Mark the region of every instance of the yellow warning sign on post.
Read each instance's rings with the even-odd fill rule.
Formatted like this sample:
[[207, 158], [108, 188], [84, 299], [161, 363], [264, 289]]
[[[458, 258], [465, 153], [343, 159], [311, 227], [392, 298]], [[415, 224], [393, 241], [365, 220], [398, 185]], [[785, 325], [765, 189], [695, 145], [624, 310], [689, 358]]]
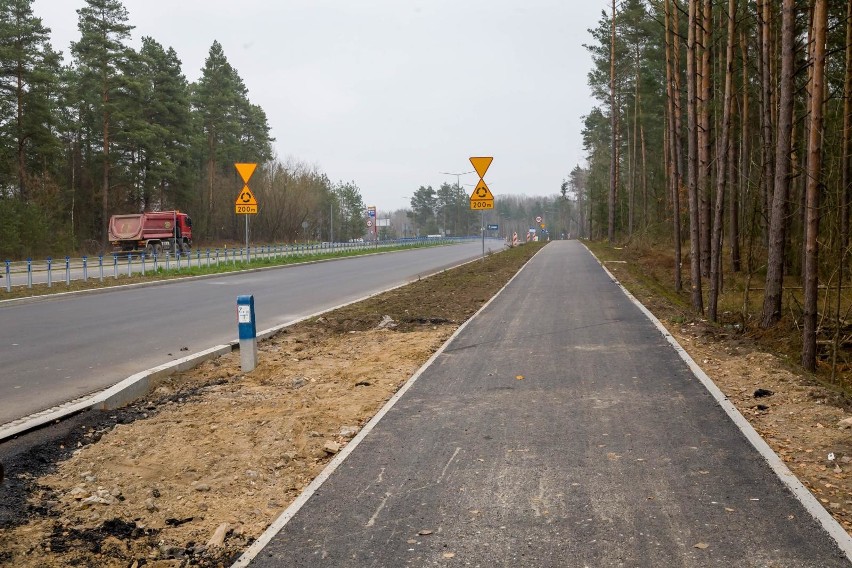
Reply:
[[494, 197], [490, 190], [481, 178], [470, 197], [470, 208], [474, 210], [494, 209]]
[[490, 190], [485, 183], [484, 180], [479, 180], [479, 181], [472, 195], [471, 194], [471, 199], [484, 200], [489, 200], [493, 201], [494, 197]]
[[254, 195], [248, 186], [246, 185], [237, 198], [235, 203], [236, 209], [236, 213], [241, 214], [256, 214], [258, 209], [258, 203]]
[[493, 157], [470, 157], [469, 159], [471, 163], [481, 179], [482, 179], [493, 161]]
[[493, 161], [493, 157], [469, 157], [470, 161], [473, 166], [480, 177], [479, 181], [470, 197], [470, 208], [474, 210], [494, 209], [494, 197], [490, 190], [484, 181], [484, 176]]
[[244, 187], [238, 196], [235, 202], [235, 214], [258, 214], [258, 203], [253, 193], [247, 184], [255, 170], [257, 165], [256, 163], [236, 163], [235, 166], [244, 183]]
[[253, 174], [256, 168], [257, 164], [255, 163], [236, 163], [235, 166], [244, 183], [244, 184], [248, 184], [248, 181]]

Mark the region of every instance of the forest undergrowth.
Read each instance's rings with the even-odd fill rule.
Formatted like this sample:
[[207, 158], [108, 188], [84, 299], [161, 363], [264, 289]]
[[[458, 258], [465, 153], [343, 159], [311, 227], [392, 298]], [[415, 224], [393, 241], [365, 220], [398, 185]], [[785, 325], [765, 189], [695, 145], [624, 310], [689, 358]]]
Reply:
[[[604, 264], [615, 261], [623, 265], [649, 296], [641, 299], [655, 304], [665, 303], [669, 319], [675, 324], [699, 320], [716, 326], [718, 332], [726, 335], [747, 337], [762, 350], [782, 357], [796, 373], [801, 373], [802, 334], [803, 290], [798, 278], [790, 275], [785, 276], [782, 317], [778, 324], [770, 328], [761, 327], [765, 275], [764, 267], [732, 273], [728, 264], [723, 271], [717, 322], [710, 322], [705, 315], [693, 310], [690, 303], [689, 249], [684, 249], [682, 264], [682, 288], [679, 292], [675, 287], [673, 247], [640, 239], [623, 246], [610, 246], [603, 241], [585, 243]], [[819, 286], [819, 295], [817, 371], [812, 375], [816, 381], [835, 391], [844, 404], [852, 403], [852, 286], [843, 286], [838, 300], [836, 275], [826, 275], [825, 283]], [[707, 279], [701, 279], [706, 301], [709, 284]]]

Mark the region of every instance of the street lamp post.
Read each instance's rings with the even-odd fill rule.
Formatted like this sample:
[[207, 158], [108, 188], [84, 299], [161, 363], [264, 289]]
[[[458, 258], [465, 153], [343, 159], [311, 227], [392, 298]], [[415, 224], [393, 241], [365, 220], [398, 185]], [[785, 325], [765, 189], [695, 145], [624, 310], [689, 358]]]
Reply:
[[[456, 191], [459, 192], [461, 191], [460, 176], [475, 173], [474, 171], [468, 171], [466, 172], [457, 173], [445, 172], [439, 172], [440, 174], [445, 175], [456, 176], [457, 180], [456, 187]], [[459, 218], [459, 210], [460, 202], [458, 199], [456, 202], [456, 218], [455, 227], [456, 231], [458, 230]], [[446, 233], [446, 226], [445, 231]]]

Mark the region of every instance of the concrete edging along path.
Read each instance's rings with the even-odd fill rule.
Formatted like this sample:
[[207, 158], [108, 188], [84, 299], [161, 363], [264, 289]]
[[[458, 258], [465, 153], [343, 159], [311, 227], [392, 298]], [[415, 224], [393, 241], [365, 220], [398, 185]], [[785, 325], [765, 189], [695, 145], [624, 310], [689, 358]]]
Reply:
[[653, 313], [648, 310], [638, 299], [633, 296], [589, 249], [585, 247], [588, 252], [597, 260], [601, 267], [611, 279], [657, 328], [698, 379], [751, 444], [760, 454], [782, 482], [813, 517], [837, 543], [848, 559], [852, 562], [852, 537], [831, 515], [783, 462], [780, 458], [705, 372], [699, 366]]

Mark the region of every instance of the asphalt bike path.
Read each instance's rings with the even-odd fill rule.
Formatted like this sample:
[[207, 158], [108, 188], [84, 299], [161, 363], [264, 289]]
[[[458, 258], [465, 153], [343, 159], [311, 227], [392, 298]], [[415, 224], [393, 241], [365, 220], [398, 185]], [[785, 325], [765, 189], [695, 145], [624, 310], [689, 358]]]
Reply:
[[321, 477], [234, 566], [271, 567], [397, 567], [401, 566], [630, 567], [822, 567], [849, 566], [847, 535], [839, 536], [826, 512], [798, 498], [754, 446], [654, 324], [628, 297], [579, 242], [551, 242], [407, 385], [398, 400], [356, 438]]

